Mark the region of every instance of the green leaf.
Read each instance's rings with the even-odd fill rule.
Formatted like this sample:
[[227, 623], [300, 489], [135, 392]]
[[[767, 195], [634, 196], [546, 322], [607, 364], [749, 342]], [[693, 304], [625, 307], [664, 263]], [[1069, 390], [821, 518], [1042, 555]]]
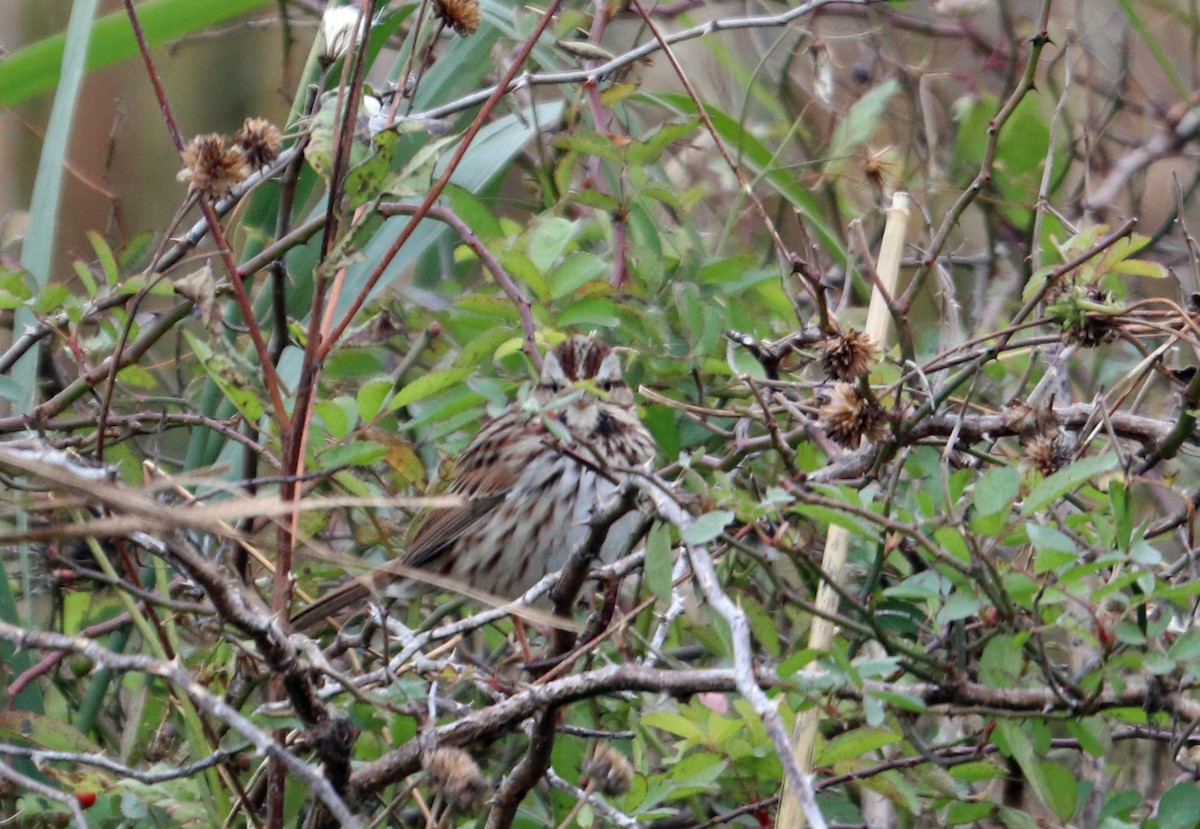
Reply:
[[[678, 191], [668, 189], [664, 187], [655, 185], [648, 185], [638, 189], [636, 195], [639, 199], [656, 201], [666, 205], [673, 209], [681, 212], [688, 209], [684, 204]], [[777, 279], [779, 275], [772, 272], [771, 276]]]
[[1007, 512], [1020, 491], [1020, 476], [1015, 467], [1003, 466], [991, 470], [980, 477], [975, 487], [974, 500], [976, 508], [981, 515], [993, 515]]
[[1172, 659], [1181, 661], [1195, 659], [1200, 657], [1200, 627], [1190, 625], [1172, 644], [1168, 653]]
[[1044, 763], [1039, 760], [1031, 739], [1025, 732], [1025, 723], [1008, 720], [1001, 720], [996, 723], [995, 739], [997, 744], [1006, 755], [1013, 758], [1038, 798], [1064, 821], [1074, 814], [1075, 808], [1075, 779], [1068, 769], [1054, 763]]
[[1133, 514], [1132, 499], [1123, 481], [1112, 480], [1109, 485], [1108, 490], [1109, 502], [1113, 518], [1116, 524], [1116, 540], [1119, 547], [1126, 550], [1131, 546], [1133, 527]]
[[120, 381], [129, 385], [142, 389], [151, 389], [158, 386], [158, 382], [153, 374], [141, 366], [136, 364], [131, 364], [121, 369], [117, 375]]
[[695, 131], [700, 121], [699, 117], [693, 117], [682, 121], [667, 122], [652, 130], [646, 137], [638, 139], [626, 148], [626, 162], [632, 166], [646, 166], [657, 162], [665, 149], [670, 145]]
[[1043, 829], [1042, 824], [1033, 818], [1028, 812], [1015, 808], [1001, 806], [998, 810], [998, 815], [1006, 829]]
[[647, 584], [651, 592], [662, 600], [669, 601], [673, 588], [671, 576], [674, 564], [671, 549], [671, 541], [669, 528], [665, 524], [657, 523], [651, 528], [646, 541], [644, 571]]
[[34, 311], [40, 315], [49, 315], [59, 310], [61, 305], [65, 302], [70, 295], [70, 289], [63, 283], [50, 283], [45, 286], [39, 294], [34, 304]]
[[592, 156], [619, 163], [622, 159], [622, 150], [616, 146], [612, 139], [595, 131], [580, 130], [556, 137], [554, 144], [556, 148], [574, 152], [588, 156]]
[[366, 422], [373, 421], [381, 411], [384, 403], [391, 392], [394, 384], [390, 378], [376, 378], [360, 386], [356, 396], [359, 414], [362, 420]]
[[530, 259], [539, 272], [546, 274], [579, 230], [579, 222], [566, 219], [561, 217], [551, 216], [536, 223], [530, 235], [528, 253]]
[[549, 294], [549, 286], [541, 271], [530, 257], [517, 250], [505, 250], [498, 254], [497, 259], [510, 276], [531, 289], [538, 298], [546, 298]]
[[621, 208], [621, 202], [616, 198], [610, 195], [591, 188], [581, 190], [571, 190], [565, 197], [566, 201], [584, 205], [610, 214], [615, 213]]
[[1013, 688], [1023, 669], [1024, 659], [1020, 646], [1015, 637], [1007, 635], [1001, 635], [993, 638], [985, 647], [979, 663], [980, 680], [996, 688]]
[[621, 319], [618, 313], [618, 306], [612, 300], [597, 297], [582, 300], [571, 305], [563, 310], [558, 316], [557, 323], [563, 328], [591, 326], [596, 327], [616, 327], [620, 325]]
[[[206, 0], [198, 3], [193, 0], [151, 0], [137, 4], [138, 17], [150, 46], [157, 46], [234, 18], [269, 4], [272, 0]], [[11, 107], [42, 94], [53, 91], [59, 83], [66, 36], [60, 33], [37, 42], [6, 56], [0, 63], [0, 106]], [[138, 55], [137, 46], [127, 14], [121, 11], [99, 18], [92, 27], [92, 45], [87, 57], [86, 68], [89, 72]]]
[[120, 270], [115, 257], [110, 247], [103, 237], [94, 231], [88, 231], [86, 235], [96, 253], [103, 272], [109, 285], [116, 284], [120, 279]]
[[0, 733], [13, 740], [26, 741], [42, 749], [67, 752], [90, 753], [100, 751], [99, 747], [88, 738], [58, 716], [49, 716], [23, 711], [0, 711]]
[[443, 193], [450, 201], [455, 214], [464, 221], [479, 238], [486, 242], [501, 238], [503, 234], [499, 223], [489, 208], [471, 192], [455, 185], [450, 184]]
[[[347, 174], [343, 188], [343, 193], [352, 209], [367, 203], [382, 193], [388, 183], [391, 162], [400, 136], [396, 130], [384, 130], [373, 137], [370, 154], [365, 160], [351, 168]], [[428, 186], [428, 173], [432, 168], [432, 161], [426, 174], [425, 182]]]
[[1074, 540], [1056, 528], [1028, 521], [1025, 525], [1025, 530], [1033, 547], [1037, 551], [1034, 561], [1034, 573], [1040, 574], [1052, 571], [1075, 562], [1079, 554]]
[[1041, 764], [1041, 770], [1047, 786], [1046, 797], [1046, 803], [1062, 821], [1066, 821], [1075, 813], [1076, 807], [1078, 784], [1074, 775], [1071, 770], [1057, 763], [1046, 762]]
[[573, 293], [581, 287], [607, 273], [611, 268], [606, 261], [590, 253], [578, 252], [569, 255], [549, 276], [550, 298], [560, 299]]
[[995, 804], [985, 801], [955, 801], [947, 808], [944, 826], [954, 826], [978, 823], [991, 814], [996, 808]]
[[425, 144], [406, 162], [401, 170], [388, 178], [383, 186], [384, 192], [397, 199], [414, 198], [421, 198], [427, 193], [434, 179], [437, 167], [448, 149], [460, 139], [456, 136], [449, 136]]
[[418, 378], [401, 389], [389, 404], [388, 411], [394, 411], [411, 403], [437, 393], [464, 380], [474, 370], [470, 366], [429, 373]]
[[705, 744], [707, 737], [705, 731], [693, 720], [677, 712], [671, 711], [653, 711], [640, 718], [640, 725], [645, 727], [659, 729], [699, 744]]
[[373, 441], [354, 441], [348, 444], [334, 446], [320, 455], [322, 465], [327, 468], [346, 466], [366, 467], [375, 465], [383, 461], [387, 454], [387, 447]]
[[957, 589], [947, 600], [937, 615], [937, 622], [944, 624], [963, 619], [971, 618], [977, 615], [980, 609], [986, 603], [976, 595]]
[[319, 401], [314, 408], [316, 413], [326, 427], [332, 437], [340, 439], [346, 437], [357, 423], [357, 404], [355, 400], [340, 395], [337, 399]]
[[1157, 813], [1160, 829], [1193, 829], [1200, 826], [1200, 785], [1194, 781], [1187, 781], [1177, 784], [1165, 792], [1159, 801]]
[[948, 553], [964, 563], [970, 564], [972, 557], [970, 548], [962, 533], [956, 527], [940, 527], [934, 534], [935, 541], [944, 548]]
[[705, 789], [720, 778], [724, 773], [728, 765], [724, 758], [717, 754], [708, 752], [693, 752], [688, 754], [680, 761], [669, 767], [666, 773], [672, 782], [676, 785]]
[[928, 709], [924, 700], [918, 696], [889, 691], [872, 691], [870, 695], [886, 703], [891, 707], [904, 711], [915, 713], [923, 713]]
[[886, 113], [887, 104], [899, 90], [899, 83], [894, 79], [889, 79], [861, 96], [835, 130], [831, 144], [830, 153], [834, 160], [840, 160], [859, 146], [869, 141], [876, 132]]
[[79, 260], [73, 260], [72, 266], [76, 274], [84, 285], [89, 297], [95, 297], [97, 293], [98, 287], [94, 277], [89, 267], [83, 262]]
[[846, 759], [861, 759], [865, 755], [878, 749], [901, 741], [901, 735], [886, 729], [859, 728], [837, 736], [827, 742], [824, 748], [814, 762], [814, 766], [829, 766]]
[[1021, 515], [1027, 517], [1033, 515], [1059, 499], [1063, 495], [1097, 476], [1113, 470], [1118, 466], [1119, 458], [1114, 452], [1084, 458], [1053, 474], [1038, 484], [1025, 499], [1021, 509]]
[[184, 335], [192, 350], [210, 378], [247, 421], [255, 423], [264, 415], [265, 407], [256, 390], [251, 387], [244, 373], [240, 373], [228, 356], [214, 353], [210, 347], [190, 332], [185, 330]]
[[1101, 717], [1084, 717], [1077, 719], [1069, 719], [1065, 721], [1067, 728], [1080, 743], [1081, 748], [1086, 752], [1094, 757], [1101, 758], [1107, 756], [1111, 750], [1112, 742], [1108, 726]]
[[[1025, 724], [1017, 721], [1002, 719], [997, 722], [994, 737], [1004, 754], [1015, 761], [1032, 789], [1043, 804], [1051, 808], [1064, 819], [1070, 816], [1059, 813], [1057, 807], [1060, 803], [1061, 793], [1055, 793], [1047, 776], [1046, 766], [1038, 758], [1032, 742], [1024, 730]], [[1071, 794], [1073, 801], [1074, 789], [1072, 785]]]
[[718, 537], [735, 518], [735, 513], [724, 510], [718, 510], [701, 515], [689, 526], [684, 529], [682, 535], [684, 542], [690, 545], [696, 545], [708, 543]]
[[1064, 552], [1076, 556], [1078, 552], [1077, 545], [1073, 539], [1055, 527], [1039, 524], [1032, 522], [1026, 522], [1025, 527], [1026, 533], [1032, 545], [1039, 551], [1047, 551]]
[[908, 577], [894, 585], [884, 589], [884, 595], [893, 598], [903, 598], [919, 600], [939, 598], [948, 587], [948, 583], [934, 571], [926, 570]]
[[506, 355], [503, 347], [514, 343], [511, 353], [521, 350], [522, 339], [512, 337], [513, 331], [507, 327], [497, 327], [481, 332], [462, 347], [454, 359], [454, 366], [476, 368]]
[[1159, 279], [1164, 279], [1170, 275], [1170, 271], [1162, 264], [1148, 260], [1136, 259], [1127, 259], [1113, 264], [1111, 268], [1112, 272], [1135, 276]]
[[1004, 776], [1004, 769], [992, 762], [976, 761], [952, 767], [946, 772], [956, 779], [971, 783], [982, 782]]
[[1142, 669], [1148, 673], [1157, 676], [1163, 676], [1171, 673], [1175, 671], [1176, 665], [1175, 661], [1160, 653], [1155, 651], [1150, 651], [1145, 654], [1142, 664]]

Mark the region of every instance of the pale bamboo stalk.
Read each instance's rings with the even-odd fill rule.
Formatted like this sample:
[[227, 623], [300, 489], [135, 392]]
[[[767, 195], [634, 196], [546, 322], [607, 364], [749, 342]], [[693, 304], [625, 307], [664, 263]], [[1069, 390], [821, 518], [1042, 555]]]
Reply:
[[[871, 295], [865, 332], [881, 349], [886, 349], [892, 321], [886, 298], [880, 287], [891, 297], [896, 295], [903, 249], [909, 214], [909, 195], [903, 192], [895, 194], [888, 215], [877, 264], [878, 282]], [[794, 756], [804, 774], [811, 774], [812, 754], [819, 722], [819, 708], [813, 707], [797, 714], [792, 736]], [[822, 560], [822, 568], [832, 582], [841, 583], [850, 535], [844, 528], [830, 525]], [[804, 814], [795, 794], [785, 778], [776, 825], [779, 829], [804, 829]], [[832, 622], [821, 616], [813, 616], [808, 648], [824, 651], [831, 645], [835, 628]], [[831, 614], [837, 609], [838, 595], [830, 583], [822, 583], [818, 589], [815, 605], [818, 611]]]

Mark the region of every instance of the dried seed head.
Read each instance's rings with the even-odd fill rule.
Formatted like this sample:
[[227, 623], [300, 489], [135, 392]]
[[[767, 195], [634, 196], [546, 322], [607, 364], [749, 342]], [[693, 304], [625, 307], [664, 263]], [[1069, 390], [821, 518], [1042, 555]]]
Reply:
[[862, 158], [862, 168], [864, 177], [879, 193], [890, 194], [894, 191], [894, 185], [899, 176], [899, 164], [895, 157], [893, 147], [889, 146], [879, 150], [868, 151]]
[[828, 400], [820, 409], [820, 421], [830, 438], [845, 448], [857, 448], [862, 439], [875, 440], [881, 436], [884, 412], [878, 404], [862, 395], [856, 386], [848, 383], [838, 383], [833, 387]]
[[241, 148], [248, 164], [254, 169], [260, 169], [270, 164], [278, 155], [282, 145], [281, 132], [269, 121], [262, 118], [247, 118], [242, 127], [233, 138]]
[[1025, 447], [1025, 458], [1044, 475], [1048, 476], [1057, 471], [1064, 465], [1070, 461], [1070, 449], [1066, 442], [1059, 435], [1051, 433], [1043, 433], [1030, 440]]
[[249, 172], [244, 154], [238, 146], [226, 146], [226, 139], [221, 135], [213, 133], [195, 137], [184, 149], [182, 159], [185, 166], [177, 175], [177, 180], [189, 182], [189, 191], [197, 191], [215, 199], [227, 195], [234, 186], [246, 178]]
[[478, 806], [491, 789], [477, 764], [468, 753], [459, 748], [437, 748], [423, 756], [423, 766], [429, 781], [431, 791], [455, 812], [466, 812]]
[[437, 15], [445, 24], [450, 26], [459, 34], [465, 36], [472, 34], [478, 29], [481, 21], [481, 14], [478, 0], [435, 0], [435, 11]]
[[605, 744], [599, 744], [591, 757], [583, 766], [583, 770], [599, 791], [607, 796], [619, 796], [628, 792], [632, 785], [634, 777], [634, 769], [628, 758], [621, 752], [614, 748]]
[[876, 352], [876, 346], [866, 334], [853, 328], [844, 333], [836, 333], [825, 340], [821, 347], [821, 365], [824, 372], [829, 379], [851, 382], [866, 376]]

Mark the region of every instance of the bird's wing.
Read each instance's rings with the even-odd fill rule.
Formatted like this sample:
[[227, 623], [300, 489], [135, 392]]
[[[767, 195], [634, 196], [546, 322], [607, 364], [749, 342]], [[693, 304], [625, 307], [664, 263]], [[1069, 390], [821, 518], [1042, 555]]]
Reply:
[[433, 509], [418, 518], [417, 527], [403, 556], [333, 590], [293, 618], [293, 626], [299, 629], [314, 627], [327, 617], [378, 592], [384, 592], [387, 585], [401, 578], [421, 583], [419, 569], [433, 575], [452, 576], [456, 543], [491, 515], [521, 484], [534, 458], [550, 450], [545, 441], [548, 434], [541, 420], [514, 408], [487, 424], [455, 460], [449, 492], [464, 497], [462, 506]]
[[456, 459], [452, 473], [454, 479], [449, 489], [450, 493], [463, 496], [464, 502], [461, 506], [433, 509], [422, 517], [403, 560], [405, 566], [435, 570], [443, 569], [431, 565], [442, 555], [452, 550], [454, 544], [509, 497], [525, 472], [530, 456], [547, 450], [543, 440], [545, 433], [540, 421], [517, 410], [510, 410], [486, 425], [472, 442]]

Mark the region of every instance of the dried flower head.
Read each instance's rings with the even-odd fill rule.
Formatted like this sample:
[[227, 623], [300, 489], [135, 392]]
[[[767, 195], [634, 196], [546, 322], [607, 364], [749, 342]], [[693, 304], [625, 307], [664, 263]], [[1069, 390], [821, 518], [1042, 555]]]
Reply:
[[246, 178], [249, 172], [244, 154], [238, 146], [227, 146], [225, 138], [218, 134], [197, 135], [185, 148], [181, 157], [185, 166], [177, 175], [177, 180], [189, 182], [189, 191], [198, 191], [214, 199], [227, 195], [234, 186]]
[[1026, 444], [1024, 452], [1026, 459], [1044, 475], [1049, 476], [1071, 461], [1071, 452], [1068, 444], [1059, 433], [1043, 433], [1033, 438]]
[[472, 34], [478, 29], [481, 21], [481, 14], [478, 0], [435, 0], [435, 13], [445, 24], [450, 26], [459, 34], [464, 36]]
[[583, 766], [583, 770], [599, 792], [611, 797], [623, 795], [631, 788], [634, 777], [634, 769], [628, 758], [621, 752], [607, 744], [599, 744], [596, 748], [592, 756]]
[[894, 192], [894, 185], [899, 176], [899, 165], [896, 160], [894, 148], [889, 146], [879, 150], [867, 151], [862, 157], [862, 169], [865, 180], [880, 193], [889, 195]]
[[836, 333], [825, 340], [821, 347], [821, 366], [826, 376], [832, 379], [850, 382], [866, 376], [876, 352], [876, 346], [866, 334], [853, 328], [844, 333]]
[[444, 747], [425, 753], [422, 762], [432, 792], [441, 799], [454, 812], [466, 812], [478, 806], [491, 789], [480, 769], [469, 753], [457, 748]]
[[262, 118], [249, 118], [244, 121], [242, 128], [235, 134], [234, 139], [241, 148], [248, 164], [255, 170], [265, 167], [277, 158], [282, 145], [282, 138], [279, 129], [269, 121]]
[[838, 383], [833, 387], [828, 400], [820, 409], [820, 421], [830, 438], [845, 448], [857, 448], [862, 439], [875, 440], [881, 435], [884, 415], [882, 408], [875, 402], [864, 396], [855, 385], [847, 383]]
[[357, 6], [340, 6], [327, 9], [323, 15], [319, 34], [321, 60], [326, 64], [331, 63], [346, 53], [357, 34], [360, 21], [360, 14]]

